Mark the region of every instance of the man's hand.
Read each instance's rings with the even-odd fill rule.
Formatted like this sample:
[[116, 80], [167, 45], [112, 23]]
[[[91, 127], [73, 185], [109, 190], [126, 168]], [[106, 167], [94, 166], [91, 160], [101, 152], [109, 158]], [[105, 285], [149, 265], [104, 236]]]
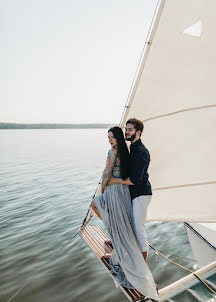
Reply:
[[118, 183], [118, 179], [112, 176], [109, 178], [108, 185], [110, 185]]
[[134, 185], [130, 180], [130, 178], [128, 178], [125, 180], [124, 180], [120, 178], [116, 178], [112, 176], [111, 176], [109, 180], [108, 185], [116, 184], [116, 183], [120, 184], [129, 185]]

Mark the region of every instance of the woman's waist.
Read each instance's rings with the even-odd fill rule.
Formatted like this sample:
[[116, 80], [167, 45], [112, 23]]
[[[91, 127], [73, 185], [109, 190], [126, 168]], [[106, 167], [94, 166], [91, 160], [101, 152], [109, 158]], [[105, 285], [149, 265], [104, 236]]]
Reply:
[[126, 187], [129, 191], [129, 186], [125, 184], [116, 183], [109, 185], [109, 184], [105, 187], [111, 187], [109, 188], [114, 187], [121, 187], [125, 189]]
[[113, 171], [112, 176], [116, 178], [121, 178], [121, 177], [120, 173], [116, 172], [114, 172]]

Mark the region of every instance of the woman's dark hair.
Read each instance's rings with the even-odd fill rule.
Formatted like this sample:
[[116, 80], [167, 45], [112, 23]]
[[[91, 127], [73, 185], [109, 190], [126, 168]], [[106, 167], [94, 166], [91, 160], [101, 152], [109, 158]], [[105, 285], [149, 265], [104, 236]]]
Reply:
[[129, 177], [129, 153], [124, 137], [122, 129], [120, 127], [116, 126], [109, 129], [108, 132], [112, 132], [115, 139], [117, 140], [118, 144], [118, 150], [117, 157], [119, 157], [120, 161], [120, 175], [123, 180], [124, 180]]

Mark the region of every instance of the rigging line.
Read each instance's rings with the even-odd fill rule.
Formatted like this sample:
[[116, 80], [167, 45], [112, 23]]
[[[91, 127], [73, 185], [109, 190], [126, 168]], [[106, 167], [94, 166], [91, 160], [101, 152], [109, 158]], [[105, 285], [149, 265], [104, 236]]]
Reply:
[[[7, 302], [13, 301], [11, 300], [28, 284], [39, 274], [42, 269], [43, 268], [44, 268], [49, 264], [51, 260], [49, 260], [46, 264], [42, 266], [34, 273], [32, 275], [17, 291], [13, 294]], [[83, 221], [82, 226], [87, 225], [91, 219], [92, 217], [90, 212], [91, 206], [89, 206], [89, 208], [85, 217]], [[59, 255], [64, 248], [78, 235], [78, 231], [56, 254], [54, 254], [52, 258], [54, 258]], [[92, 198], [94, 198], [97, 192], [98, 188], [100, 184], [100, 182], [99, 181], [98, 186]], [[89, 217], [88, 219], [88, 215], [90, 213]]]
[[210, 182], [195, 183], [191, 184], [186, 184], [171, 186], [161, 187], [151, 189], [154, 191], [164, 190], [171, 189], [186, 187], [191, 187], [196, 186], [207, 185], [216, 184], [216, 181], [212, 181]]
[[153, 117], [143, 120], [141, 121], [144, 123], [145, 123], [152, 120], [165, 117], [178, 114], [181, 113], [191, 111], [203, 109], [213, 108], [216, 107], [216, 104], [212, 104], [210, 105], [202, 106], [198, 107], [194, 107], [180, 110], [173, 112], [168, 113], [166, 114], [160, 115]]
[[[88, 224], [92, 217], [91, 214], [91, 203], [88, 209], [85, 217], [82, 223], [82, 226], [84, 226]], [[102, 177], [102, 175], [95, 191], [94, 195], [92, 196], [92, 200], [93, 200], [97, 193], [100, 185], [101, 185]], [[89, 219], [88, 217], [89, 215]]]
[[120, 127], [123, 122], [124, 118], [130, 106], [129, 105], [131, 99], [132, 93], [132, 92], [134, 89], [137, 77], [138, 77], [139, 72], [142, 62], [143, 56], [144, 58], [145, 51], [147, 47], [150, 47], [151, 43], [149, 40], [153, 27], [154, 22], [156, 19], [156, 15], [159, 8], [159, 6], [161, 2], [161, 0], [158, 0], [154, 12], [149, 28], [142, 51], [138, 64], [137, 70], [136, 70], [131, 87], [129, 91], [127, 99], [126, 104], [123, 111], [119, 124]]
[[149, 245], [156, 253], [157, 254], [158, 254], [170, 262], [191, 273], [204, 284], [207, 288], [208, 289], [213, 293], [216, 295], [216, 291], [213, 290], [204, 280], [191, 270], [173, 261], [167, 257], [158, 250], [152, 246], [150, 245]]
[[161, 252], [170, 254], [170, 256], [176, 257], [188, 260], [192, 262], [197, 262], [197, 260], [192, 259], [181, 256], [174, 254], [173, 254], [168, 251], [161, 250]]
[[[39, 274], [42, 269], [43, 267], [43, 269], [49, 264], [51, 260], [49, 260], [45, 265], [41, 265], [41, 267], [32, 274], [31, 277], [27, 280], [26, 281], [15, 293], [11, 296], [9, 300], [6, 301], [8, 302], [12, 301], [13, 298], [28, 284]], [[59, 255], [62, 250], [78, 235], [78, 231], [61, 249], [55, 254], [53, 255], [52, 260], [58, 255]]]

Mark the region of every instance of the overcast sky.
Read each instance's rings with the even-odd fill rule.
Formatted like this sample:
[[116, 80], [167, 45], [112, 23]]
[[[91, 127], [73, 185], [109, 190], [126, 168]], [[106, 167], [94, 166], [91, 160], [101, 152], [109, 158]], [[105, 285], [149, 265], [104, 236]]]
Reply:
[[0, 122], [47, 123], [119, 123], [142, 51], [151, 20], [158, 0], [4, 0], [0, 0], [0, 82], [1, 86], [0, 93]]

